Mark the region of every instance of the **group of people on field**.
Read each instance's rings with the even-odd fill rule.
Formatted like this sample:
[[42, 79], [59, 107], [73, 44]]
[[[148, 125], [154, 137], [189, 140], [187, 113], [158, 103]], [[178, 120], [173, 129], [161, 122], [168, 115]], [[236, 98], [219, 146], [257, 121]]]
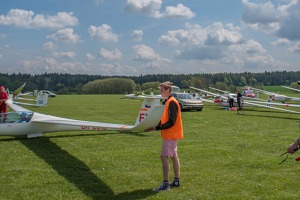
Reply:
[[[243, 109], [241, 107], [241, 102], [242, 94], [241, 94], [239, 89], [238, 88], [236, 95], [238, 107], [239, 110]], [[234, 97], [229, 93], [227, 97], [228, 97], [229, 108], [230, 110], [234, 109]]]

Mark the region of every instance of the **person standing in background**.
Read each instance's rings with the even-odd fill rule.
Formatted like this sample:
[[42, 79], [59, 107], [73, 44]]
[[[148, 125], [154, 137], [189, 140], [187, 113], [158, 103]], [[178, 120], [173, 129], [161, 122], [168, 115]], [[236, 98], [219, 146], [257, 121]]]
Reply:
[[237, 99], [238, 109], [241, 110], [241, 103], [242, 93], [241, 95], [239, 88], [237, 91]]
[[234, 105], [233, 106], [234, 100], [234, 99], [232, 95], [230, 94], [229, 93], [227, 97], [228, 97], [229, 106], [230, 110], [232, 109]]
[[[7, 107], [6, 103], [5, 103], [8, 99], [8, 94], [6, 93], [5, 88], [4, 86], [0, 86], [0, 109], [1, 119], [3, 115], [4, 116], [3, 119], [2, 123], [3, 121], [4, 123], [6, 119]], [[2, 114], [3, 113], [5, 114]]]

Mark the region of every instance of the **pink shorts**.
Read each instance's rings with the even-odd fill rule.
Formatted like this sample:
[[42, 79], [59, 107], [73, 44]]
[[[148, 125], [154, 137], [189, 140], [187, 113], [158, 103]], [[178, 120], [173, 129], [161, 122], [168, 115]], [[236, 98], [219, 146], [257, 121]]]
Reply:
[[167, 156], [172, 157], [177, 154], [177, 140], [163, 140], [162, 146], [162, 150], [161, 155], [163, 156]]

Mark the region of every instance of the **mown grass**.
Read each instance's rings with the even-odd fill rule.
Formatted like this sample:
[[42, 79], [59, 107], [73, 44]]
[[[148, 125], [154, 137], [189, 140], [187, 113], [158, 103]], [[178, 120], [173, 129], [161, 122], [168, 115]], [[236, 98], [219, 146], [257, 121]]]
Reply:
[[[284, 157], [280, 156], [294, 139], [299, 136], [299, 114], [280, 112], [260, 108], [246, 110], [242, 116], [233, 111], [226, 110], [206, 103], [202, 112], [182, 112], [185, 137], [179, 144], [178, 148], [181, 165], [181, 173], [182, 187], [167, 192], [155, 193], [150, 190], [162, 182], [162, 173], [160, 157], [161, 141], [159, 132], [128, 134], [113, 132], [75, 132], [47, 133], [43, 137], [35, 139], [27, 139], [23, 137], [0, 137], [0, 199], [240, 199], [297, 199], [299, 195], [298, 190], [298, 176], [299, 164], [293, 160], [297, 155], [290, 156], [282, 165], [278, 165]], [[95, 121], [130, 124], [134, 124], [141, 101], [121, 99], [122, 95], [60, 95], [49, 100], [48, 108], [29, 108], [38, 112], [70, 118]], [[169, 178], [173, 179], [173, 172]]]

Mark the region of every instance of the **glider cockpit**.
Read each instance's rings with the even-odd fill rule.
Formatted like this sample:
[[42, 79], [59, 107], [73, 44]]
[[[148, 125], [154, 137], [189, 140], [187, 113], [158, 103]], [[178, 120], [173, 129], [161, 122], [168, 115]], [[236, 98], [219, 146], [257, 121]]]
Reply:
[[34, 113], [35, 112], [27, 111], [23, 111], [19, 112], [13, 112], [1, 113], [0, 116], [0, 123], [23, 123], [30, 122]]

